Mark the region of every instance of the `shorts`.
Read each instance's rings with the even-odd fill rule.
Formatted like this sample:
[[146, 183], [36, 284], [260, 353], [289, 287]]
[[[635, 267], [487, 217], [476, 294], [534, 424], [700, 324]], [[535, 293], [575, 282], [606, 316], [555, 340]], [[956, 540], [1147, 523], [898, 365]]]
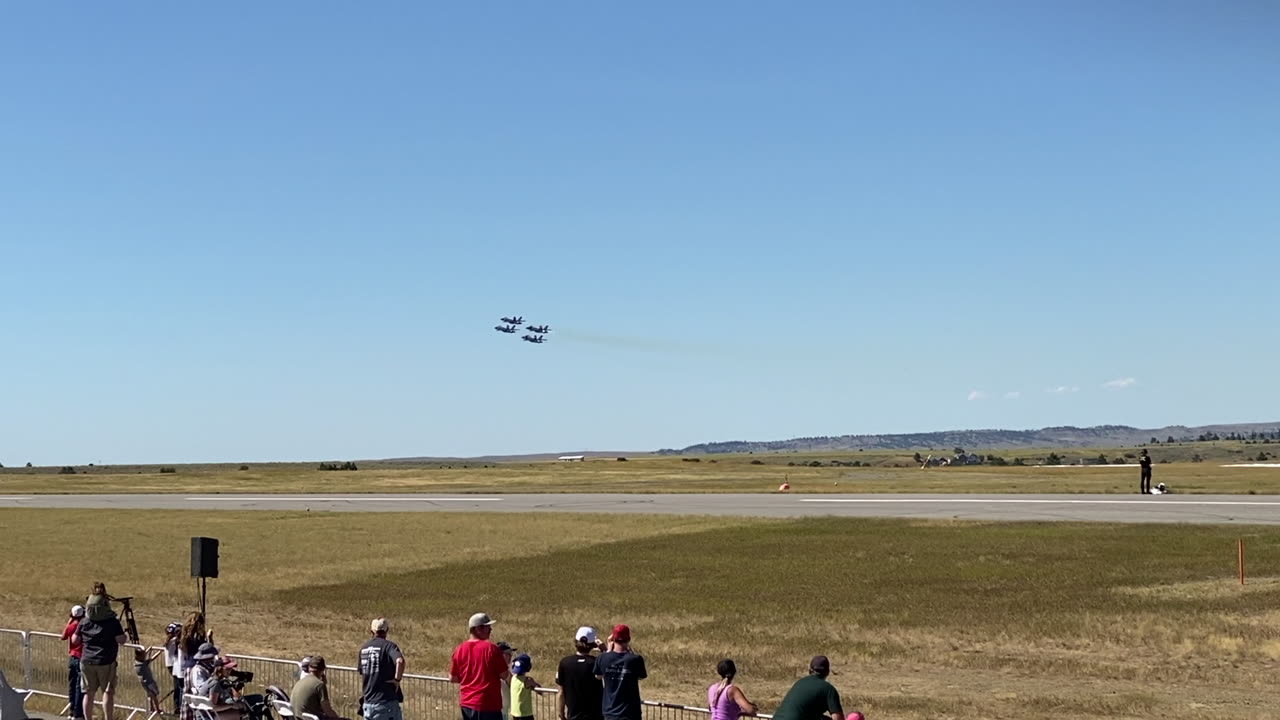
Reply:
[[502, 720], [502, 713], [500, 710], [496, 711], [483, 711], [471, 708], [461, 707], [461, 714], [462, 720]]
[[100, 690], [114, 693], [116, 685], [117, 673], [117, 666], [115, 662], [105, 665], [81, 663], [81, 688], [84, 693], [91, 696]]

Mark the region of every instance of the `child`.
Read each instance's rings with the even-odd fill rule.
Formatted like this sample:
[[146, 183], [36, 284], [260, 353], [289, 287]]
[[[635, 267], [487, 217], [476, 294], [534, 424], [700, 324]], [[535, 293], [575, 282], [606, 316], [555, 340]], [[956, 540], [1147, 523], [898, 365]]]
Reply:
[[180, 709], [181, 697], [183, 690], [182, 686], [181, 667], [178, 650], [181, 625], [173, 621], [166, 626], [166, 641], [164, 648], [166, 670], [172, 681], [173, 713], [177, 715]]
[[134, 672], [138, 675], [143, 688], [147, 695], [150, 712], [161, 712], [158, 686], [149, 664], [163, 653], [163, 649], [147, 648], [137, 648], [135, 652]]
[[528, 674], [532, 664], [528, 654], [520, 654], [511, 665], [512, 676], [510, 681], [512, 698], [511, 705], [511, 720], [534, 720], [534, 689], [541, 686]]

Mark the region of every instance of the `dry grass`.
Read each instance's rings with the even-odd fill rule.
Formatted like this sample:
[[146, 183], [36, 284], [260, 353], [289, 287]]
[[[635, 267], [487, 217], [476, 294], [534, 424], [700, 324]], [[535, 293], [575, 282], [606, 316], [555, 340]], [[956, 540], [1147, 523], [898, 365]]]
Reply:
[[[771, 456], [763, 460], [745, 456], [727, 456], [688, 463], [677, 458], [640, 458], [623, 463], [608, 459], [577, 463], [521, 463], [405, 466], [385, 463], [369, 465], [356, 472], [323, 472], [309, 464], [252, 466], [243, 472], [235, 465], [177, 466], [178, 473], [159, 474], [156, 467], [133, 469], [103, 467], [83, 468], [81, 474], [63, 475], [15, 469], [0, 470], [0, 494], [58, 493], [229, 493], [442, 492], [446, 493], [599, 492], [649, 493], [656, 492], [772, 492], [786, 478], [797, 493], [943, 492], [1002, 493], [1131, 493], [1137, 488], [1137, 467], [981, 467], [921, 469], [878, 465], [871, 467], [830, 466], [831, 460], [850, 462], [859, 457], [871, 462], [889, 462], [897, 456], [850, 456]], [[1226, 468], [1207, 463], [1171, 463], [1155, 467], [1156, 482], [1165, 482], [1181, 493], [1280, 493], [1280, 468]], [[787, 466], [796, 462], [823, 462], [823, 467]]]
[[[544, 672], [567, 648], [566, 637], [579, 624], [630, 623], [651, 667], [648, 696], [695, 703], [722, 655], [737, 658], [746, 689], [771, 709], [812, 653], [828, 653], [840, 674], [834, 679], [850, 702], [879, 718], [1058, 718], [1068, 712], [1077, 717], [1144, 718], [1190, 712], [1238, 720], [1273, 717], [1280, 695], [1273, 683], [1280, 651], [1280, 583], [1269, 580], [1280, 557], [1280, 535], [1274, 529], [831, 519], [783, 520], [571, 515], [244, 513], [4, 510], [0, 512], [0, 625], [57, 628], [63, 611], [93, 579], [104, 578], [114, 592], [136, 594], [142, 630], [154, 640], [163, 624], [190, 606], [193, 593], [187, 573], [188, 537], [205, 533], [222, 539], [223, 577], [211, 582], [212, 620], [226, 650], [293, 657], [312, 650], [349, 664], [369, 616], [387, 614], [416, 671], [441, 671], [469, 613], [482, 609], [498, 617], [500, 634], [530, 652]], [[1243, 533], [1260, 578], [1242, 590], [1234, 581], [1234, 540]]]

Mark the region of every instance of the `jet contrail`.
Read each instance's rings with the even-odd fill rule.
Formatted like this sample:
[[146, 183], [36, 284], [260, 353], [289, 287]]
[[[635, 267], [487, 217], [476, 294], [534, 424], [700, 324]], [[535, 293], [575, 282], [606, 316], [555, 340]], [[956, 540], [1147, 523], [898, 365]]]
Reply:
[[622, 350], [668, 353], [689, 353], [698, 354], [715, 352], [718, 348], [712, 346], [655, 338], [613, 335], [562, 328], [552, 328], [555, 338], [563, 341], [590, 344]]

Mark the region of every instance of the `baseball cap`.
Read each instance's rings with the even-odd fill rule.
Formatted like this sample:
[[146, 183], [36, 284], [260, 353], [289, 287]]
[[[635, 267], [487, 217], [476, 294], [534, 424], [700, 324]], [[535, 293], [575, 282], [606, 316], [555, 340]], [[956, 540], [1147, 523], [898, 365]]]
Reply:
[[71, 617], [76, 618], [83, 618], [85, 614], [85, 608], [78, 604], [72, 607], [70, 611]]
[[631, 639], [631, 632], [628, 626], [624, 624], [618, 624], [614, 626], [612, 634], [614, 640], [623, 643], [629, 643]]
[[166, 627], [166, 634], [173, 634], [179, 632], [181, 629], [181, 624], [174, 622], [170, 622]]
[[501, 641], [496, 643], [496, 645], [500, 651], [505, 652], [512, 651], [516, 649], [506, 641]]
[[299, 663], [304, 672], [309, 669], [312, 663], [313, 659], [311, 656], [304, 656]]
[[317, 655], [310, 658], [309, 667], [310, 670], [324, 670], [328, 667], [324, 656]]
[[372, 620], [370, 627], [371, 632], [377, 633], [382, 632], [389, 632], [389, 624], [386, 618], [380, 617]]
[[576, 641], [580, 641], [594, 645], [597, 641], [597, 637], [594, 628], [587, 626], [581, 626], [576, 632], [574, 640]]
[[816, 673], [824, 675], [830, 673], [830, 666], [829, 659], [825, 656], [820, 655], [814, 657], [809, 664], [809, 669]]
[[515, 675], [522, 675], [528, 672], [531, 668], [531, 658], [526, 654], [522, 654], [514, 659], [512, 670]]
[[491, 626], [496, 622], [485, 613], [474, 613], [469, 620], [469, 629], [473, 629], [482, 626]]

